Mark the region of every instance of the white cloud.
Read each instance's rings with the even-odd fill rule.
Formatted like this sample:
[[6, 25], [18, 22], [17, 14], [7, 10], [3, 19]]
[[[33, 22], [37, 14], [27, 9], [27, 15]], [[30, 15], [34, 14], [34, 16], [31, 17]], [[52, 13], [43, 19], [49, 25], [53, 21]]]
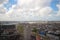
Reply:
[[57, 6], [59, 10], [57, 11], [57, 15], [55, 16], [60, 16], [60, 4], [57, 5]]
[[7, 15], [11, 18], [15, 20], [18, 20], [23, 21], [21, 20], [25, 21], [28, 20], [26, 21], [31, 20], [40, 20], [41, 18], [42, 16], [42, 18], [45, 17], [45, 18], [51, 16], [50, 14], [52, 11], [53, 10], [49, 7], [46, 7], [44, 8], [39, 9], [37, 7], [35, 10], [31, 9], [23, 9], [25, 10], [21, 9], [13, 9], [9, 11]]
[[0, 5], [8, 2], [8, 0], [0, 0]]
[[51, 7], [44, 7], [46, 8], [42, 8], [40, 11], [40, 16], [42, 17], [46, 17], [50, 16], [53, 11]]
[[[51, 16], [50, 12], [51, 13], [53, 11], [51, 7], [50, 8], [50, 4], [52, 0], [18, 0], [17, 6], [13, 5], [11, 9], [10, 7], [10, 10], [5, 14], [6, 16], [4, 17], [3, 17], [5, 20], [5, 17], [6, 17], [6, 21], [7, 20], [13, 20], [16, 21], [14, 20], [19, 21], [29, 21], [34, 20], [32, 21], [37, 20], [42, 20], [40, 19], [45, 18]], [[2, 19], [2, 20], [3, 20], [3, 19]]]
[[7, 10], [4, 6], [4, 4], [8, 2], [8, 0], [0, 0], [0, 14], [4, 14], [8, 11]]
[[18, 0], [18, 4], [21, 5], [27, 4], [32, 2], [34, 0]]
[[0, 14], [4, 14], [8, 11], [7, 10], [4, 6], [0, 6]]
[[4, 4], [8, 2], [8, 0], [0, 0], [0, 21], [3, 21], [7, 19], [8, 18], [6, 14], [7, 10], [4, 6]]
[[56, 5], [58, 9], [56, 16], [60, 16], [60, 4], [60, 0], [58, 0], [59, 2], [59, 4]]
[[21, 7], [27, 8], [31, 8], [42, 7], [49, 6], [52, 0], [18, 0], [18, 3], [17, 4]]
[[0, 6], [0, 21], [4, 21], [9, 19], [6, 14], [7, 10], [4, 6]]

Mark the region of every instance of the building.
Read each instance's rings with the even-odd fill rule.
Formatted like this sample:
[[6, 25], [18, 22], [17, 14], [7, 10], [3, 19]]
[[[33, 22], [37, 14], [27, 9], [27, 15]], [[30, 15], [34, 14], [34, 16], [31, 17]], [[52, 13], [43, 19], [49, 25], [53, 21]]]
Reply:
[[0, 40], [15, 40], [20, 39], [20, 36], [17, 31], [17, 25], [16, 27], [17, 23], [13, 22], [0, 22]]

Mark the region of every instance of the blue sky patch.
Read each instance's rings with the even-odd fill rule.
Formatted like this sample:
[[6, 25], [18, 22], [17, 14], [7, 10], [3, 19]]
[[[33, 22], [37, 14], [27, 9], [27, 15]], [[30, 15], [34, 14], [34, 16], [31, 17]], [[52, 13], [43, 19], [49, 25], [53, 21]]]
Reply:
[[8, 0], [10, 1], [6, 4], [3, 5], [8, 9], [11, 7], [13, 7], [11, 6], [17, 3], [17, 0]]
[[51, 3], [51, 7], [54, 11], [58, 11], [58, 9], [56, 5], [57, 4], [60, 2], [57, 0], [53, 0]]

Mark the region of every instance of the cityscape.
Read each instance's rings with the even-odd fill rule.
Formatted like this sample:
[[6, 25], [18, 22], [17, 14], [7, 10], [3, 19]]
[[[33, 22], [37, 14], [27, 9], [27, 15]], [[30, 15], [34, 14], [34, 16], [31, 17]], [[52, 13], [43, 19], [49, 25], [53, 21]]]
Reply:
[[60, 0], [0, 0], [0, 40], [60, 40]]
[[10, 21], [11, 22], [7, 21], [1, 21], [0, 24], [0, 39], [3, 40], [60, 40], [60, 21], [33, 21], [27, 22], [29, 21], [24, 22]]

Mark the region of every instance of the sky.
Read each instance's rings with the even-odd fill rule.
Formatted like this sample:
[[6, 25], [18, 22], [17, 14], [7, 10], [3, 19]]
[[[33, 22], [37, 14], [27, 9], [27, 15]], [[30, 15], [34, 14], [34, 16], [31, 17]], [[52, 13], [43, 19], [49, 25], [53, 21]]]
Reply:
[[60, 21], [60, 0], [0, 0], [0, 21]]

